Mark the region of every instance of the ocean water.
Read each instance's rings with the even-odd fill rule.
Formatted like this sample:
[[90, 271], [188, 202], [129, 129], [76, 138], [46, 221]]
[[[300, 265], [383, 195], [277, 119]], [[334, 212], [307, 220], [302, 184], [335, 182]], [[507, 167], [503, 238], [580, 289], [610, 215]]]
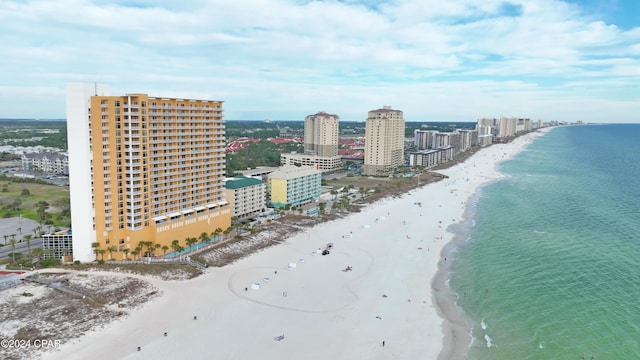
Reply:
[[612, 125], [560, 127], [537, 139], [513, 159], [500, 165], [500, 170], [508, 177], [481, 188], [473, 202], [470, 224], [457, 249], [449, 285], [458, 297], [458, 306], [471, 327], [472, 341], [467, 358], [480, 360], [549, 359], [608, 359], [640, 359], [640, 124]]

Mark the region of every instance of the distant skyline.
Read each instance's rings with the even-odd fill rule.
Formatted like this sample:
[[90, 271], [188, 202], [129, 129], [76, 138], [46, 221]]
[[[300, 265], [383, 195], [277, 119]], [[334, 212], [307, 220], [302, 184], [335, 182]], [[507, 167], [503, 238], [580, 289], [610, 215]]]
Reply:
[[223, 100], [226, 120], [302, 120], [306, 116], [323, 110], [348, 121], [364, 121], [368, 111], [387, 105], [403, 111], [406, 121], [472, 121], [484, 117], [516, 116], [546, 121], [640, 123], [640, 0], [514, 0], [452, 0], [338, 1], [272, 0], [250, 1], [207, 0], [189, 1], [6, 0], [0, 3], [0, 31], [3, 35], [3, 54], [0, 58], [0, 118], [65, 118], [65, 87], [67, 82], [96, 82], [110, 85], [112, 94], [146, 93], [152, 96]]

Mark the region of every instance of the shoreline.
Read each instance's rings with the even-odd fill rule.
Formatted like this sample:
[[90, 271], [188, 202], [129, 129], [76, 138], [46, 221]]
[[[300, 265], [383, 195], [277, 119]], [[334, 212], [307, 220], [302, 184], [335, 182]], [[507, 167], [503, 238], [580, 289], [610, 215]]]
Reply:
[[[474, 191], [467, 199], [461, 221], [451, 225], [447, 228], [447, 232], [452, 234], [450, 241], [445, 244], [441, 251], [443, 255], [455, 260], [447, 264], [440, 262], [431, 283], [433, 291], [433, 301], [439, 315], [443, 320], [443, 345], [442, 350], [438, 356], [437, 360], [450, 360], [466, 358], [471, 342], [471, 324], [465, 320], [463, 311], [458, 305], [459, 296], [449, 286], [451, 270], [451, 263], [455, 264], [457, 260], [455, 253], [460, 247], [465, 246], [472, 229], [477, 202], [478, 202], [481, 189], [503, 179], [505, 175], [497, 170], [500, 164], [511, 159], [523, 151], [538, 137], [544, 135], [554, 128], [546, 128], [526, 135], [523, 139], [518, 138], [511, 143], [494, 145], [519, 146], [506, 153], [507, 157], [493, 163], [493, 176], [475, 187]], [[524, 144], [513, 144], [519, 140]], [[473, 155], [478, 157], [481, 153]], [[473, 161], [473, 157], [467, 160]]]
[[[60, 351], [42, 354], [45, 359], [121, 358], [138, 359], [185, 356], [200, 358], [213, 351], [221, 358], [252, 358], [273, 359], [293, 356], [311, 359], [393, 358], [404, 359], [425, 358], [440, 359], [463, 358], [468, 348], [469, 330], [464, 322], [455, 322], [455, 315], [459, 316], [454, 294], [445, 285], [448, 274], [446, 260], [454, 243], [454, 229], [469, 209], [469, 202], [480, 187], [501, 177], [494, 168], [509, 153], [512, 157], [526, 146], [534, 136], [527, 134], [520, 141], [483, 148], [460, 164], [437, 171], [451, 177], [413, 189], [401, 195], [383, 199], [363, 207], [362, 211], [291, 234], [277, 246], [268, 247], [221, 268], [212, 268], [200, 277], [181, 282], [156, 282], [164, 294], [127, 317], [65, 344]], [[335, 243], [329, 256], [318, 255], [315, 251], [329, 242]], [[274, 336], [286, 333], [286, 341], [274, 341]], [[161, 334], [166, 330], [171, 338], [169, 342]], [[353, 267], [353, 271], [344, 272], [345, 266]], [[471, 172], [472, 163], [481, 165]], [[251, 285], [259, 282], [260, 286], [254, 290]], [[178, 349], [173, 346], [176, 342], [182, 344]], [[442, 286], [434, 286], [438, 278]], [[119, 343], [117, 349], [109, 344]]]

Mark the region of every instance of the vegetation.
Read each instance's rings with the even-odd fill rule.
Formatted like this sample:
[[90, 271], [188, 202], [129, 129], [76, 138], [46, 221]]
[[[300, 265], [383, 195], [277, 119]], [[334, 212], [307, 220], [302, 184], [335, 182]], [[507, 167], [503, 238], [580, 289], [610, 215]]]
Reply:
[[67, 136], [66, 121], [62, 120], [30, 120], [0, 119], [0, 141], [3, 141], [5, 145], [22, 146], [35, 146], [39, 145], [49, 147], [58, 148], [62, 150], [67, 150]]
[[[303, 137], [304, 119], [300, 119], [295, 121], [275, 121], [271, 122], [242, 120], [244, 121], [225, 121], [225, 128], [227, 138], [232, 139], [235, 137], [249, 137], [261, 139], [266, 139], [270, 137], [286, 134]], [[413, 136], [414, 130], [418, 129], [429, 130], [435, 130], [443, 132], [452, 132], [458, 129], [474, 129], [476, 121], [466, 122], [438, 122], [416, 121], [407, 121], [405, 124], [405, 135], [409, 137]], [[351, 121], [340, 119], [340, 134], [352, 136], [364, 136], [365, 132], [365, 126], [366, 112], [363, 113], [362, 121]]]
[[21, 160], [21, 156], [17, 154], [14, 154], [6, 152], [1, 152], [0, 155], [0, 161], [19, 161]]
[[2, 192], [0, 192], [0, 217], [7, 218], [20, 216], [40, 222], [42, 224], [51, 225], [57, 227], [70, 227], [70, 209], [69, 188], [45, 183], [15, 181], [20, 179], [11, 178], [11, 181], [3, 182], [0, 175], [0, 182], [2, 182]]
[[125, 264], [111, 264], [107, 261], [102, 264], [89, 264], [75, 263], [71, 265], [58, 265], [65, 269], [82, 270], [86, 270], [97, 269], [103, 271], [122, 271], [135, 274], [157, 276], [163, 278], [167, 278], [168, 274], [177, 271], [185, 273], [189, 279], [196, 277], [202, 274], [201, 270], [193, 266], [181, 264], [164, 263], [144, 264], [137, 263]]
[[40, 184], [51, 185], [51, 184], [43, 180], [36, 178], [24, 178], [9, 176], [5, 174], [0, 174], [0, 181], [7, 181], [17, 183], [31, 183]]
[[235, 171], [250, 168], [254, 168], [258, 166], [280, 166], [280, 154], [289, 152], [302, 150], [302, 144], [289, 142], [289, 143], [276, 144], [266, 140], [255, 143], [252, 143], [247, 147], [232, 154], [227, 154], [226, 159], [226, 171], [227, 175], [232, 175]]

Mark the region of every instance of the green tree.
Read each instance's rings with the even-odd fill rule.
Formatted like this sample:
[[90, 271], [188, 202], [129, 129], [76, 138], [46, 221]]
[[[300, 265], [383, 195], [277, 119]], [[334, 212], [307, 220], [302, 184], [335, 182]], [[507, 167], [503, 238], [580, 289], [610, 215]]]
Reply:
[[185, 239], [186, 247], [189, 248], [194, 245], [197, 241], [197, 238], [193, 237], [189, 237]]
[[121, 251], [125, 254], [125, 260], [129, 259], [128, 258], [128, 254], [130, 251], [130, 249], [129, 248], [125, 248]]
[[226, 239], [226, 235], [227, 236], [233, 231], [233, 227], [229, 226], [231, 227], [229, 227], [223, 231], [223, 235], [225, 235], [224, 239]]
[[319, 213], [321, 214], [325, 214], [326, 207], [326, 203], [324, 202], [320, 202], [318, 205], [319, 209]]
[[[290, 143], [276, 144], [266, 140], [262, 140], [259, 142], [250, 143], [246, 148], [240, 150], [235, 153], [226, 155], [226, 171], [229, 176], [237, 170], [245, 169], [249, 167], [254, 168], [257, 166], [280, 166], [280, 154], [284, 152], [298, 151], [302, 150], [301, 144]], [[250, 136], [256, 136], [254, 131]], [[278, 133], [276, 129], [276, 134]]]
[[139, 255], [142, 250], [142, 248], [138, 247], [135, 248], [135, 249], [131, 251], [132, 257], [133, 255], [133, 260], [136, 260], [138, 255]]
[[98, 242], [93, 242], [91, 245], [93, 249], [93, 251], [95, 255], [95, 259], [97, 262], [98, 258], [100, 243]]
[[147, 241], [146, 240], [145, 245], [147, 248], [147, 256], [152, 257], [155, 247], [153, 242], [151, 241]]
[[[154, 245], [152, 241], [146, 241], [142, 240], [138, 242], [138, 246], [139, 248], [140, 246], [143, 257], [148, 257], [152, 256], [153, 248], [154, 250]], [[146, 251], [142, 251], [145, 249], [146, 247]]]
[[108, 251], [105, 249], [98, 249], [98, 252], [101, 256], [101, 261], [104, 261], [104, 254]]
[[142, 240], [141, 239], [138, 243], [137, 248], [140, 248], [140, 253], [142, 257], [145, 257], [146, 255], [144, 251], [144, 249], [146, 245], [146, 241]]
[[21, 191], [20, 195], [23, 196], [30, 196], [30, 192], [27, 188], [23, 188]]
[[31, 234], [27, 234], [23, 236], [23, 241], [27, 243], [28, 251], [29, 252], [31, 252], [30, 243], [32, 239], [32, 235]]
[[9, 241], [10, 246], [11, 244], [12, 250], [12, 264], [16, 263], [15, 262], [15, 246], [17, 242], [15, 238], [16, 237], [12, 237]]
[[39, 237], [43, 235], [41, 232], [41, 227], [40, 225], [32, 229], [33, 233], [34, 233], [34, 237]]
[[18, 198], [15, 198], [11, 203], [11, 210], [14, 211], [19, 211], [22, 204], [22, 200]]
[[202, 232], [199, 238], [200, 242], [204, 243], [208, 241], [209, 239], [209, 234], [206, 232]]
[[115, 246], [111, 246], [106, 249], [109, 253], [109, 259], [112, 259], [112, 253], [117, 251], [117, 247]]
[[161, 248], [163, 252], [163, 258], [166, 257], [166, 253], [169, 249], [169, 246], [165, 245], [162, 245], [162, 248]]
[[49, 207], [49, 203], [45, 201], [39, 201], [35, 204], [36, 210], [36, 211], [40, 220], [40, 222], [45, 222], [46, 219], [47, 221], [47, 215], [46, 211]]
[[70, 200], [69, 196], [65, 196], [56, 199], [52, 201], [52, 204], [55, 208], [60, 209], [60, 215], [64, 217], [69, 217], [70, 215]]
[[171, 248], [175, 251], [173, 252], [177, 252], [179, 247], [180, 247], [179, 242], [180, 241], [176, 239], [171, 242]]
[[162, 247], [162, 245], [158, 243], [157, 242], [154, 246], [154, 254], [152, 255], [156, 256], [156, 251], [161, 249]]
[[359, 190], [359, 191], [361, 195], [361, 199], [364, 199], [367, 191], [364, 187], [360, 187]]
[[215, 240], [220, 234], [224, 233], [223, 232], [222, 228], [219, 227], [215, 229], [213, 233], [212, 231], [212, 236]]

